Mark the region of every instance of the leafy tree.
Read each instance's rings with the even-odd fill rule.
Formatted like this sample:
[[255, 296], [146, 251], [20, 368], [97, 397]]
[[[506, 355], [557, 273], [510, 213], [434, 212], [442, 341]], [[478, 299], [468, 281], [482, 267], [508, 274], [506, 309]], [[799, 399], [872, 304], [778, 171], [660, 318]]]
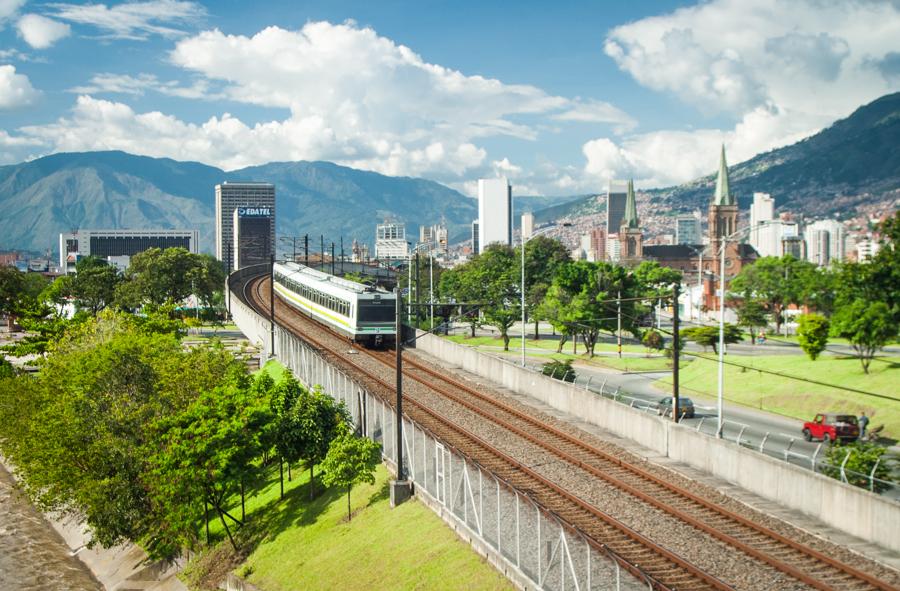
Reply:
[[808, 277], [815, 265], [806, 261], [799, 261], [790, 255], [779, 257], [762, 257], [743, 269], [731, 282], [729, 289], [737, 293], [748, 294], [762, 304], [775, 321], [776, 333], [780, 331], [784, 310], [788, 305], [800, 303], [803, 292], [802, 285], [804, 278]]
[[12, 313], [21, 296], [24, 283], [24, 274], [16, 268], [11, 266], [0, 266], [0, 314], [8, 314]]
[[[826, 452], [826, 463], [822, 470], [824, 474], [841, 480], [841, 466], [846, 458], [845, 471], [847, 481], [852, 485], [868, 489], [872, 487], [875, 492], [882, 492], [890, 487], [890, 482], [894, 481], [889, 463], [884, 461], [883, 457], [888, 449], [875, 443], [859, 441], [845, 445], [838, 445], [830, 446]], [[874, 477], [879, 480], [873, 483], [868, 479], [874, 469]]]
[[460, 304], [458, 319], [469, 325], [471, 338], [475, 338], [475, 332], [482, 324], [479, 307], [475, 306], [465, 306], [466, 302], [470, 304], [479, 302], [480, 292], [480, 287], [476, 282], [474, 275], [465, 271], [467, 263], [454, 269], [448, 270], [442, 274], [440, 284], [440, 292], [443, 298], [449, 298]]
[[345, 486], [347, 491], [348, 522], [352, 518], [350, 494], [352, 485], [362, 483], [374, 484], [375, 480], [375, 471], [381, 459], [380, 445], [366, 438], [356, 436], [351, 430], [346, 422], [341, 422], [338, 426], [337, 432], [322, 463], [322, 468], [324, 472], [323, 481], [328, 486]]
[[[698, 326], [683, 329], [680, 333], [680, 338], [685, 341], [690, 340], [701, 346], [706, 350], [708, 347], [712, 347], [714, 352], [718, 354], [719, 332], [719, 327], [715, 326]], [[729, 323], [725, 323], [724, 328], [724, 342], [726, 345], [740, 342], [743, 336], [742, 331], [736, 326]]]
[[4, 356], [0, 355], [0, 380], [11, 378], [15, 376], [15, 370], [11, 363], [7, 360]]
[[[540, 312], [540, 306], [550, 286], [558, 268], [565, 263], [570, 261], [569, 252], [559, 241], [545, 236], [537, 236], [525, 242], [525, 274], [526, 312], [534, 322], [535, 334], [534, 339], [538, 338], [538, 326], [541, 319]], [[516, 250], [521, 264], [521, 246]]]
[[64, 275], [57, 278], [45, 288], [40, 296], [40, 300], [53, 308], [56, 315], [59, 316], [63, 314], [64, 307], [68, 304], [72, 294], [72, 284], [74, 277], [70, 275]]
[[819, 314], [807, 314], [799, 316], [799, 321], [798, 340], [801, 347], [811, 360], [816, 360], [819, 355], [826, 349], [830, 327], [828, 320], [823, 316]]
[[204, 303], [208, 304], [211, 300], [214, 292], [223, 288], [225, 276], [221, 263], [209, 255], [191, 253], [183, 248], [170, 248], [163, 250], [155, 247], [133, 256], [126, 274], [126, 281], [116, 290], [116, 296], [122, 304], [128, 307], [137, 307], [145, 303], [161, 305], [167, 302], [178, 303], [193, 293], [197, 294]]
[[757, 328], [765, 328], [768, 324], [768, 319], [765, 307], [747, 292], [737, 308], [738, 325], [747, 327], [749, 333], [753, 344], [756, 345]]
[[79, 309], [87, 310], [90, 314], [95, 314], [112, 303], [115, 295], [115, 288], [122, 279], [116, 268], [97, 257], [90, 256], [79, 260], [76, 265], [76, 275], [70, 279], [68, 288]]
[[898, 335], [898, 324], [887, 305], [883, 302], [868, 302], [858, 298], [853, 303], [840, 307], [832, 318], [831, 335], [848, 339], [860, 360], [864, 372], [868, 374], [869, 366], [876, 353]]
[[154, 557], [173, 553], [171, 523], [154, 502], [147, 462], [159, 443], [150, 427], [163, 417], [179, 413], [196, 399], [200, 392], [210, 390], [227, 374], [246, 371], [222, 346], [185, 351], [171, 335], [144, 333], [134, 317], [106, 311], [81, 323], [70, 324], [62, 338], [51, 346], [40, 373], [0, 381], [0, 449], [14, 462], [31, 499], [43, 509], [71, 512], [83, 516], [96, 542], [108, 547], [125, 540], [140, 540]]
[[649, 350], [654, 350], [659, 351], [665, 348], [665, 340], [662, 334], [658, 331], [650, 329], [652, 330], [645, 331], [641, 340], [643, 345]]

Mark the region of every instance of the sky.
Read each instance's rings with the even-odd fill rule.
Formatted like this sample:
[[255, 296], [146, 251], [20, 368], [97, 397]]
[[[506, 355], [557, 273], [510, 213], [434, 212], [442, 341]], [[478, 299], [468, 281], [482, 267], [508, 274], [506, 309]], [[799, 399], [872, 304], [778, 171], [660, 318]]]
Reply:
[[603, 192], [609, 179], [633, 178], [639, 188], [661, 187], [688, 181], [716, 170], [720, 144], [726, 145], [730, 165], [809, 136], [878, 97], [900, 89], [900, 0], [788, 0], [628, 1], [487, 2], [426, 0], [215, 1], [161, 0], [106, 2], [0, 0], [0, 164], [15, 163], [58, 152], [108, 150], [202, 162], [229, 170], [275, 161], [322, 160], [396, 176], [418, 176], [438, 181], [473, 195], [478, 178], [508, 176], [516, 194], [564, 195]]

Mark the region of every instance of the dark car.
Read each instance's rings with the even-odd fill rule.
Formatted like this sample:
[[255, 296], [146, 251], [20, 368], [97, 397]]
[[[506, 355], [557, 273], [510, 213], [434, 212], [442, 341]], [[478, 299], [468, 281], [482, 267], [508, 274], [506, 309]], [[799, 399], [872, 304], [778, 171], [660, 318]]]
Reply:
[[804, 423], [802, 433], [807, 442], [818, 438], [827, 444], [838, 439], [842, 442], [852, 442], [858, 439], [860, 432], [857, 417], [852, 415], [820, 413], [811, 421]]
[[[682, 418], [694, 418], [695, 414], [695, 411], [693, 403], [690, 398], [679, 397], [679, 412]], [[664, 397], [658, 403], [658, 412], [662, 415], [671, 415], [673, 411], [673, 397]]]

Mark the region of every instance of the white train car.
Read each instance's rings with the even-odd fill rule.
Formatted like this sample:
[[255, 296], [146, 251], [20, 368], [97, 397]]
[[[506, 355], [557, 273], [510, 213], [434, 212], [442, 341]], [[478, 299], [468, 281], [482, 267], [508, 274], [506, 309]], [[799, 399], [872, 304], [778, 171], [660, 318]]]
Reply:
[[293, 262], [275, 263], [274, 272], [275, 292], [283, 301], [357, 342], [370, 347], [378, 347], [392, 344], [395, 339], [395, 317], [396, 297], [392, 293], [330, 275]]

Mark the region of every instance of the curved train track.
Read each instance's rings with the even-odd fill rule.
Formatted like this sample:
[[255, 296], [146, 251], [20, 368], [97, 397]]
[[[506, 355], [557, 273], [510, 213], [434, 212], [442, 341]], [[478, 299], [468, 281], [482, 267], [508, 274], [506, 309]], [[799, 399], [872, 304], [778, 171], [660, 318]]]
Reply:
[[[465, 384], [406, 356], [404, 360], [404, 376], [577, 468], [648, 505], [678, 519], [743, 554], [748, 563], [759, 561], [810, 588], [824, 590], [897, 590], [897, 578], [888, 582], [788, 537], [588, 443], [492, 396], [488, 396]], [[540, 504], [601, 547], [610, 549], [623, 560], [622, 565], [641, 578], [649, 577], [656, 589], [731, 589], [735, 588], [653, 541], [555, 483], [459, 424], [407, 395], [403, 397], [412, 418], [480, 464], [521, 490], [530, 491]], [[310, 335], [303, 325], [313, 321], [279, 301], [275, 304], [279, 323], [316, 347], [328, 351], [381, 387], [381, 394], [395, 404], [395, 386], [342, 354], [347, 340], [333, 332], [336, 341], [326, 343]], [[243, 299], [260, 313], [268, 316], [267, 278], [255, 277], [243, 284]], [[394, 353], [358, 349], [394, 370]], [[332, 332], [316, 322], [316, 329]]]

